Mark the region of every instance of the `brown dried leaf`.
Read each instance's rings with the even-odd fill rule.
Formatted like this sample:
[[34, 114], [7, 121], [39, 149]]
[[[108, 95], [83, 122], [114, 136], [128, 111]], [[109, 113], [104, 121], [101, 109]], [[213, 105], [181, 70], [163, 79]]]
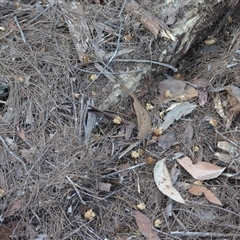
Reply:
[[16, 198], [9, 206], [6, 211], [4, 215], [4, 219], [5, 218], [9, 217], [13, 215], [17, 212], [22, 208], [23, 203], [21, 198]]
[[134, 216], [136, 220], [136, 222], [140, 231], [144, 236], [147, 240], [159, 240], [159, 236], [158, 238], [157, 233], [152, 227], [152, 224], [150, 219], [145, 215], [138, 211], [134, 211]]
[[224, 205], [221, 202], [210, 190], [203, 186], [194, 185], [187, 191], [193, 195], [197, 196], [201, 196], [203, 193], [204, 195], [208, 201], [209, 201], [218, 205]]
[[[159, 98], [161, 102], [168, 102], [176, 98], [183, 93], [184, 93], [186, 85], [186, 84], [184, 81], [172, 79], [168, 79], [161, 81], [159, 84], [159, 90], [160, 94]], [[166, 91], [170, 91], [172, 95], [171, 99], [165, 96]]]
[[195, 196], [201, 196], [206, 189], [206, 187], [197, 185], [193, 185], [192, 187], [188, 189], [188, 192]]
[[185, 157], [177, 160], [180, 165], [194, 178], [198, 180], [203, 180], [212, 179], [218, 177], [225, 169], [225, 167], [223, 168], [213, 164], [205, 162], [198, 162], [195, 164], [194, 165], [189, 157]]
[[218, 205], [222, 205], [221, 206], [223, 205], [219, 199], [208, 189], [207, 188], [204, 192], [204, 194], [208, 201], [209, 201]]
[[[159, 97], [159, 102], [162, 103], [167, 103], [173, 100], [176, 100], [181, 102], [186, 101], [190, 99], [198, 96], [198, 94], [197, 90], [193, 87], [189, 85], [186, 85], [186, 82], [183, 81], [170, 78], [171, 79], [167, 79], [160, 82], [159, 87], [160, 96]], [[168, 93], [169, 91], [170, 95], [165, 93]]]
[[198, 91], [193, 87], [189, 85], [187, 85], [183, 94], [185, 96], [186, 100], [189, 100], [195, 97], [198, 97]]
[[133, 105], [136, 113], [138, 126], [138, 139], [142, 139], [143, 138], [148, 134], [150, 133], [151, 129], [151, 118], [149, 114], [146, 110], [141, 104], [135, 95], [122, 83], [120, 84], [122, 87], [131, 97], [132, 97], [134, 101]]

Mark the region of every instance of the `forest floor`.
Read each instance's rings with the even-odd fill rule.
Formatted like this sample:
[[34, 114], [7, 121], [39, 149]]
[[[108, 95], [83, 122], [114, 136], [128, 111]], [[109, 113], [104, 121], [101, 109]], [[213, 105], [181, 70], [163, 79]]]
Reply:
[[[35, 240], [62, 239], [103, 240], [152, 239], [240, 239], [240, 102], [240, 5], [210, 29], [208, 35], [213, 38], [195, 43], [177, 64], [178, 72], [152, 64], [152, 70], [143, 75], [140, 85], [128, 96], [119, 94], [117, 102], [105, 109], [101, 107], [109, 92], [109, 79], [102, 73], [106, 70], [115, 77], [130, 70], [139, 71], [140, 62], [108, 61], [98, 60], [92, 48], [84, 53], [80, 52], [86, 42], [73, 42], [74, 34], [67, 9], [60, 5], [52, 5], [47, 2], [17, 5], [10, 1], [5, 7], [0, 0], [0, 111], [0, 239], [31, 239]], [[111, 1], [105, 4], [100, 1], [81, 1], [88, 21], [87, 26], [96, 35], [91, 44], [98, 42], [98, 56], [110, 54], [107, 59], [114, 57], [115, 50], [121, 45], [121, 51], [126, 53], [126, 59], [156, 60], [160, 50], [158, 41], [145, 28], [128, 18], [128, 14], [122, 11], [125, 24], [121, 33], [124, 38], [118, 43], [119, 14], [124, 1]]]

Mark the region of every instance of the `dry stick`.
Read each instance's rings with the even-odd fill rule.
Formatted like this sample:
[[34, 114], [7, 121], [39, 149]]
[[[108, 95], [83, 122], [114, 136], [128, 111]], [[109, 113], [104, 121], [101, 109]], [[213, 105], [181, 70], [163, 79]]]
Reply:
[[27, 23], [27, 25], [29, 25], [42, 15], [44, 13], [52, 7], [53, 7], [53, 5], [49, 5], [46, 9], [43, 10], [45, 11], [43, 11], [34, 18]]
[[[74, 117], [75, 129], [77, 129], [78, 118], [77, 115], [76, 104], [74, 100], [73, 103], [73, 107]], [[74, 94], [73, 85], [73, 81], [70, 79], [72, 78], [69, 79], [72, 93], [72, 98], [74, 99], [75, 98]]]
[[215, 205], [211, 205], [211, 206], [206, 204], [198, 203], [200, 202], [190, 201], [186, 200], [186, 203], [197, 205], [201, 206], [214, 208], [219, 209], [223, 211], [227, 212], [234, 215], [238, 217], [240, 217], [240, 214], [238, 213], [236, 213], [230, 210], [216, 205], [215, 207]]
[[80, 200], [82, 204], [86, 205], [86, 203], [82, 198], [77, 188], [78, 187], [80, 187], [72, 181], [69, 177], [70, 176], [66, 176], [66, 177], [68, 180], [72, 185]]
[[221, 133], [215, 129], [215, 132], [219, 134], [221, 136], [226, 140], [228, 141], [237, 147], [239, 147], [239, 144], [236, 143], [232, 141], [226, 137]]
[[[171, 234], [167, 233], [155, 228], [155, 231], [164, 235], [168, 237], [170, 236], [170, 235]], [[171, 237], [178, 240], [182, 240], [182, 239], [176, 236], [171, 236]]]
[[129, 152], [135, 147], [139, 145], [140, 143], [140, 141], [138, 141], [132, 144], [126, 149], [122, 152], [118, 158], [119, 160]]
[[82, 129], [83, 131], [82, 126], [84, 120], [85, 122], [85, 118], [87, 113], [87, 108], [84, 109], [84, 100], [85, 96], [83, 94], [80, 100], [79, 98], [80, 106], [80, 119], [79, 123], [80, 121], [79, 128], [79, 138], [81, 142], [82, 136]]
[[26, 39], [21, 28], [16, 16], [14, 17], [15, 23], [16, 23], [21, 35], [23, 42], [26, 43]]
[[115, 59], [112, 61], [125, 62], [132, 62], [147, 63], [154, 64], [169, 68], [173, 70], [175, 72], [179, 71], [178, 70], [178, 69], [168, 64], [160, 62], [148, 60], [131, 59]]
[[4, 35], [0, 37], [0, 40], [3, 39], [10, 34], [12, 34], [10, 33], [14, 31], [12, 29]]
[[94, 195], [94, 192], [84, 187], [80, 187], [79, 185], [75, 184], [74, 184], [75, 186], [82, 189], [84, 191], [82, 192], [85, 196], [86, 195], [91, 197], [102, 201], [103, 200], [105, 200], [115, 194], [122, 191], [124, 188], [119, 189], [110, 193], [104, 197], [99, 197]]
[[136, 169], [134, 168], [140, 167], [144, 165], [146, 165], [146, 163], [144, 162], [139, 164], [126, 168], [127, 169], [122, 169], [115, 172], [114, 172], [101, 176], [101, 178], [107, 178], [111, 176], [113, 176], [126, 171]]
[[[86, 192], [84, 192], [84, 194], [93, 198], [97, 199], [101, 201], [105, 200], [110, 197], [118, 193], [119, 192], [120, 192], [124, 189], [122, 188], [120, 189], [119, 189], [110, 193], [104, 197], [98, 197], [92, 194], [90, 194]], [[83, 188], [83, 190], [87, 191], [88, 190]]]
[[14, 157], [23, 165], [24, 169], [26, 172], [27, 174], [27, 169], [23, 160], [17, 156], [10, 150], [8, 146], [0, 134], [0, 139], [2, 142], [4, 146], [13, 157]]
[[206, 232], [208, 233], [200, 232], [183, 232], [173, 231], [175, 232], [170, 232], [170, 235], [174, 236], [175, 234], [175, 236], [190, 237], [190, 236], [193, 237], [193, 236], [198, 237], [212, 237], [216, 238], [223, 237], [225, 238], [232, 237], [230, 238], [235, 237], [237, 236], [237, 232], [236, 234], [228, 234], [216, 233]]
[[[127, 168], [126, 169], [122, 169], [115, 172], [111, 173], [101, 176], [101, 178], [105, 178], [116, 175], [123, 172], [130, 170], [134, 170], [136, 168], [146, 165], [146, 163], [144, 162]], [[158, 154], [160, 155], [156, 155], [145, 149], [146, 153], [147, 152], [154, 157], [158, 158], [160, 156], [168, 150], [169, 149], [163, 150], [163, 151]], [[123, 156], [129, 152], [129, 148], [127, 148], [119, 157], [118, 159], [122, 158]], [[139, 142], [137, 142], [131, 145], [130, 146], [131, 149], [130, 150], [139, 144]]]

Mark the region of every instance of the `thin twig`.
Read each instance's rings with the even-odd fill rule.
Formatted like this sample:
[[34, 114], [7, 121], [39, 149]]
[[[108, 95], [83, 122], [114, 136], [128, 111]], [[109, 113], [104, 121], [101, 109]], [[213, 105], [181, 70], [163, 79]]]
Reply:
[[217, 133], [221, 136], [226, 140], [231, 143], [237, 147], [239, 147], [239, 144], [236, 143], [232, 141], [226, 137], [221, 133], [217, 130], [215, 129], [216, 134]]
[[[93, 198], [97, 199], [101, 201], [105, 200], [110, 197], [122, 191], [124, 189], [122, 188], [120, 189], [119, 189], [110, 193], [104, 197], [99, 197], [92, 194], [86, 193], [88, 192], [84, 192], [82, 193]], [[83, 190], [87, 191], [88, 190], [83, 188]]]
[[79, 128], [79, 138], [81, 142], [82, 138], [82, 132], [83, 130], [82, 127], [83, 129], [82, 125], [84, 122], [86, 118], [87, 111], [87, 107], [84, 108], [84, 100], [85, 98], [84, 93], [81, 97], [81, 99], [79, 99], [80, 105], [80, 113]]
[[140, 141], [138, 141], [132, 144], [119, 155], [118, 159], [120, 159], [133, 149], [135, 147], [139, 145], [140, 143]]
[[34, 18], [27, 23], [27, 25], [29, 25], [42, 15], [44, 13], [52, 7], [53, 7], [53, 5], [49, 5], [46, 9], [43, 10], [45, 11], [43, 11]]
[[116, 175], [129, 170], [132, 170], [139, 167], [146, 165], [146, 163], [144, 162], [139, 164], [126, 168], [127, 169], [122, 169], [115, 172], [114, 172], [101, 176], [101, 178], [108, 178], [108, 177]]
[[195, 205], [197, 205], [201, 206], [214, 208], [219, 209], [223, 211], [227, 212], [234, 215], [238, 217], [240, 217], [240, 214], [232, 211], [228, 209], [218, 206], [214, 205], [209, 206], [211, 205], [209, 205], [194, 201], [190, 201], [186, 200], [186, 203], [191, 204], [193, 204], [195, 208]]
[[14, 19], [17, 26], [20, 32], [23, 42], [26, 43], [26, 39], [24, 35], [20, 25], [18, 21], [16, 16], [15, 15]]
[[[72, 104], [73, 105], [73, 109], [74, 117], [75, 128], [73, 129], [77, 129], [78, 117], [77, 115], [76, 104], [74, 100]], [[72, 94], [72, 99], [76, 98], [75, 97], [74, 91], [73, 88], [74, 90], [73, 83], [73, 82], [70, 78], [69, 82], [70, 81], [71, 90]]]
[[86, 205], [86, 203], [82, 198], [77, 188], [79, 186], [73, 182], [69, 177], [70, 176], [66, 176], [67, 179], [72, 185], [80, 200], [82, 204]]
[[232, 237], [230, 238], [238, 236], [238, 233], [232, 233], [228, 234], [216, 233], [206, 232], [208, 233], [200, 232], [185, 232], [173, 231], [175, 232], [170, 232], [170, 235], [174, 236], [175, 234], [175, 236], [190, 237], [203, 237], [201, 238], [206, 237], [217, 238], [222, 237], [227, 238]]
[[125, 62], [132, 62], [147, 63], [154, 64], [169, 68], [173, 70], [175, 72], [179, 71], [178, 70], [178, 69], [168, 64], [160, 62], [148, 60], [131, 59], [115, 59], [112, 61]]
[[14, 31], [12, 29], [9, 31], [4, 35], [0, 37], [0, 40], [3, 39], [10, 34], [12, 34], [10, 33]]
[[[164, 235], [168, 237], [169, 237], [170, 234], [162, 231], [156, 228], [155, 227], [155, 231]], [[170, 236], [173, 238], [178, 240], [182, 240], [182, 239], [176, 236]]]
[[27, 172], [27, 169], [23, 160], [17, 156], [10, 150], [8, 146], [0, 134], [0, 139], [2, 142], [4, 146], [12, 156], [18, 160], [23, 166], [25, 171]]

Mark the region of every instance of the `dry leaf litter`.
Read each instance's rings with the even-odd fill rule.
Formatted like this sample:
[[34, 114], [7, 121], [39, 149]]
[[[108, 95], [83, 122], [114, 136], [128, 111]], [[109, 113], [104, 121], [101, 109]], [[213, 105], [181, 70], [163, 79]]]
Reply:
[[[190, 32], [183, 40], [185, 48], [183, 57], [174, 61], [174, 67], [166, 63], [170, 60], [158, 44], [167, 43], [175, 49], [183, 30], [178, 14], [179, 6], [169, 5], [161, 10], [159, 1], [104, 1], [100, 0], [86, 1], [0, 1], [0, 206], [0, 240], [20, 239], [44, 240], [49, 239], [108, 239], [240, 239], [240, 157], [239, 153], [240, 135], [239, 122], [240, 118], [240, 74], [239, 15], [240, 7], [238, 1], [217, 1], [211, 6], [216, 7], [226, 6], [224, 16], [201, 32]], [[181, 12], [183, 16], [194, 1], [185, 1]], [[199, 41], [191, 42], [197, 34]], [[163, 59], [165, 63], [160, 63], [157, 59]], [[200, 20], [196, 14], [195, 23]]]

